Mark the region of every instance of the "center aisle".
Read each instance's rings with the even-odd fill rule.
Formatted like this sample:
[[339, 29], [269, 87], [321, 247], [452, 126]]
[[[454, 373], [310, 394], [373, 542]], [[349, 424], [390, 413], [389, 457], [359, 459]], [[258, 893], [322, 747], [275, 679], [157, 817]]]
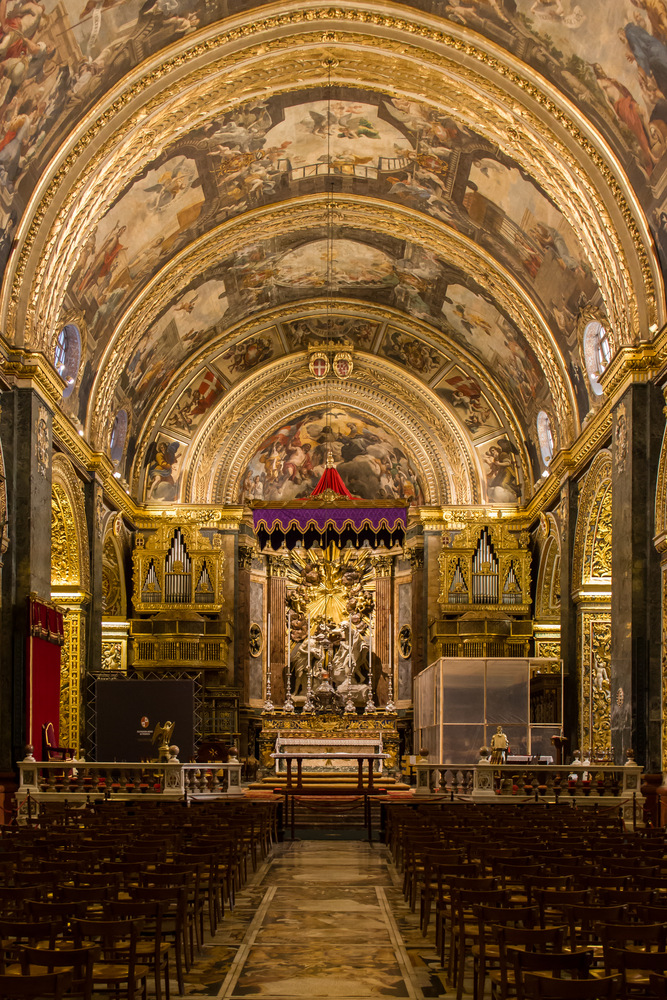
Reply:
[[[212, 975], [206, 984], [189, 982], [187, 994], [217, 996], [223, 1000], [252, 996], [285, 1000], [289, 998], [326, 997], [365, 1000], [382, 997], [402, 997], [416, 1000], [445, 994], [440, 977], [429, 973], [432, 954], [419, 932], [416, 919], [406, 906], [386, 847], [360, 842], [295, 841], [279, 845], [239, 897], [237, 910], [226, 918], [211, 947], [220, 954], [218, 941], [225, 936], [225, 923], [239, 944], [222, 986], [213, 992]], [[248, 923], [241, 918], [249, 903], [253, 910], [246, 910]], [[239, 933], [244, 922], [247, 929], [241, 941]]]

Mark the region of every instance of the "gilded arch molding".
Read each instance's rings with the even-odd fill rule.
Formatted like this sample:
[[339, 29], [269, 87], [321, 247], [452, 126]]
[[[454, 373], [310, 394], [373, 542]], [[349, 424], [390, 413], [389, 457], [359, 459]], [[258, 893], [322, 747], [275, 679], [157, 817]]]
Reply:
[[[105, 352], [91, 395], [87, 431], [91, 441], [101, 448], [107, 439], [113, 415], [112, 403], [117, 383], [144, 331], [188, 284], [235, 250], [256, 240], [259, 231], [263, 240], [322, 228], [327, 202], [320, 196], [298, 199], [249, 212], [241, 218], [223, 224], [201, 237], [175, 257], [143, 290], [123, 318]], [[500, 309], [504, 310], [526, 338], [541, 365], [550, 390], [563, 444], [571, 442], [578, 428], [574, 396], [565, 365], [547, 324], [537, 312], [527, 295], [507, 272], [472, 242], [441, 223], [428, 219], [413, 211], [380, 201], [370, 204], [355, 196], [337, 197], [333, 205], [337, 226], [389, 236], [426, 249], [465, 271], [472, 270]]]
[[[630, 343], [656, 316], [656, 287], [662, 285], [641, 211], [617, 178], [615, 162], [599, 139], [583, 132], [578, 113], [544, 83], [521, 75], [519, 64], [487, 42], [436, 18], [414, 15], [390, 4], [340, 5], [334, 11], [325, 4], [312, 3], [306, 8], [262, 10], [262, 17], [236, 17], [179, 43], [111, 93], [106, 111], [88, 116], [73, 146], [64, 152], [49, 184], [35, 195], [22, 224], [19, 239], [22, 244], [1, 307], [11, 337], [25, 327], [27, 342], [42, 347], [56, 335], [64, 292], [82, 250], [79, 233], [89, 232], [130, 179], [146, 166], [147, 156], [243, 98], [324, 83], [323, 61], [333, 53], [337, 63], [332, 83], [369, 87], [398, 96], [421, 94], [445, 113], [455, 115], [510, 152], [549, 194], [578, 234], [600, 289], [617, 342]], [[630, 229], [633, 246], [629, 260], [615, 220]], [[38, 237], [45, 250], [37, 261], [34, 251]], [[633, 288], [643, 282], [641, 302], [649, 302], [646, 311]], [[589, 183], [590, 175], [600, 177], [600, 192]], [[22, 286], [30, 287], [29, 300], [23, 300]], [[50, 226], [48, 236], [40, 231], [43, 223]]]
[[579, 508], [575, 533], [572, 584], [573, 589], [592, 584], [600, 584], [610, 588], [611, 584], [611, 477], [612, 473], [611, 454], [608, 449], [603, 449], [596, 457], [580, 489]]
[[52, 597], [66, 609], [64, 620], [64, 643], [61, 653], [60, 686], [60, 733], [63, 744], [78, 748], [80, 743], [80, 704], [81, 678], [85, 669], [86, 605], [89, 599], [90, 578], [88, 536], [82, 485], [68, 459], [61, 453], [53, 456], [52, 475], [52, 569], [51, 573]]
[[549, 513], [540, 515], [540, 533], [538, 537], [540, 544], [540, 557], [536, 589], [535, 616], [541, 619], [559, 619], [560, 611], [560, 583], [559, 579], [561, 546], [560, 534], [555, 516]]
[[[473, 451], [444, 407], [429, 407], [424, 389], [416, 380], [400, 380], [389, 364], [381, 363], [370, 368], [366, 359], [356, 357], [354, 378], [331, 387], [330, 403], [353, 406], [377, 419], [400, 437], [414, 457], [424, 481], [427, 503], [480, 503], [479, 484], [480, 471]], [[195, 503], [236, 503], [245, 466], [265, 436], [289, 416], [314, 405], [323, 406], [324, 386], [304, 380], [305, 358], [302, 354], [302, 363], [295, 369], [295, 356], [283, 359], [262, 373], [261, 381], [253, 378], [250, 390], [245, 385], [229, 395], [195, 442], [190, 452], [183, 501]]]
[[584, 751], [608, 752], [611, 747], [611, 538], [612, 463], [610, 451], [605, 449], [596, 456], [581, 486], [577, 522], [575, 533], [572, 584], [573, 596], [577, 604], [577, 675], [579, 698], [581, 743]]
[[[233, 325], [218, 338], [212, 340], [180, 369], [169, 388], [158, 399], [144, 422], [143, 430], [137, 443], [130, 476], [133, 494], [138, 496], [140, 475], [146, 460], [147, 450], [155, 432], [175, 401], [197, 370], [214, 361], [216, 354], [230, 344], [262, 332], [268, 328], [299, 320], [323, 318], [335, 319], [340, 316], [376, 322], [380, 328], [389, 326], [411, 333], [440, 348], [451, 357], [454, 364], [463, 364], [480, 383], [485, 385], [520, 452], [519, 458], [526, 490], [531, 480], [531, 468], [522, 445], [525, 435], [512, 406], [491, 372], [484, 368], [476, 358], [438, 329], [412, 316], [407, 323], [405, 315], [393, 307], [350, 299], [337, 298], [334, 308], [329, 308], [325, 299], [311, 299], [298, 303], [288, 302]], [[415, 380], [415, 391], [419, 390], [428, 405], [433, 405], [433, 395], [424, 392], [424, 384]], [[376, 368], [377, 356], [368, 356], [367, 365]], [[396, 377], [399, 388], [404, 388], [404, 372]], [[292, 364], [303, 364], [299, 356], [292, 355]], [[437, 404], [450, 410], [439, 398]], [[253, 381], [258, 373], [252, 373]]]
[[58, 453], [53, 456], [52, 469], [52, 508], [55, 521], [58, 525], [59, 536], [52, 539], [52, 586], [76, 587], [87, 594], [90, 587], [90, 579], [88, 533], [83, 494], [83, 486], [69, 460], [63, 455]]

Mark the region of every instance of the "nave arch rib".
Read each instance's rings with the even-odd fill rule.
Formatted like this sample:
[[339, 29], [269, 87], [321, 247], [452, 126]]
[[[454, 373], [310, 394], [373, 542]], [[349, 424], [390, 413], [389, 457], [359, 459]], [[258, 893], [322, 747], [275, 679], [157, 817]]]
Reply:
[[[137, 298], [135, 308], [127, 311], [107, 348], [91, 394], [86, 436], [101, 449], [105, 447], [113, 419], [113, 399], [117, 383], [145, 329], [156, 320], [163, 309], [193, 281], [222, 259], [254, 241], [260, 231], [264, 240], [307, 232], [322, 226], [327, 204], [323, 197], [314, 196], [248, 212], [243, 218], [224, 223], [182, 251], [153, 279]], [[526, 338], [541, 365], [552, 396], [560, 434], [564, 444], [572, 442], [578, 427], [573, 391], [565, 364], [546, 322], [509, 274], [470, 241], [443, 224], [421, 217], [418, 213], [381, 202], [370, 204], [355, 196], [336, 196], [333, 206], [337, 228], [383, 235], [421, 247], [466, 271], [470, 269], [484, 285], [499, 309], [503, 310]]]
[[[348, 405], [368, 414], [377, 422], [389, 428], [402, 440], [416, 461], [423, 480], [427, 504], [480, 503], [481, 469], [473, 451], [444, 407], [427, 409], [427, 394], [414, 378], [406, 391], [389, 364], [372, 359], [372, 366], [357, 355], [354, 376], [346, 383], [330, 383], [329, 407]], [[258, 384], [256, 375], [249, 389], [242, 386], [225, 400], [194, 446], [184, 497], [187, 503], [238, 503], [245, 466], [264, 438], [288, 418], [311, 407], [324, 407], [325, 389], [321, 384], [303, 383], [303, 371], [294, 372], [294, 358], [290, 356], [266, 371]], [[299, 367], [305, 370], [307, 362], [304, 356]]]
[[[134, 496], [142, 496], [140, 485], [149, 446], [163, 427], [170, 411], [182, 391], [214, 352], [233, 342], [241, 342], [276, 326], [296, 321], [336, 321], [341, 319], [375, 323], [379, 329], [389, 327], [417, 337], [428, 345], [443, 349], [455, 365], [459, 365], [488, 390], [502, 424], [518, 451], [522, 479], [527, 493], [532, 479], [530, 462], [525, 452], [524, 432], [510, 403], [492, 372], [487, 371], [474, 356], [434, 327], [412, 316], [407, 323], [402, 313], [389, 306], [338, 297], [333, 308], [324, 299], [310, 299], [300, 303], [285, 303], [233, 326], [206, 345], [206, 349], [182, 367], [146, 417], [142, 434], [137, 442], [129, 478]], [[431, 434], [427, 427], [440, 423], [444, 409], [447, 427], [446, 436], [453, 435], [455, 453], [468, 451], [470, 472], [457, 476], [458, 487], [450, 488], [449, 495], [479, 495], [479, 487], [460, 486], [471, 477], [474, 483], [481, 469], [465, 432], [461, 431], [459, 421], [453, 407], [427, 389], [424, 383], [385, 359], [355, 349], [356, 384], [359, 378], [361, 363], [366, 383], [385, 389], [393, 407], [394, 399], [405, 397], [404, 406], [413, 414], [416, 408], [425, 423], [421, 438], [425, 441]], [[219, 423], [218, 413], [228, 413], [233, 403], [233, 413], [262, 398], [262, 386], [266, 385], [266, 394], [274, 393], [273, 366], [251, 371], [247, 382], [237, 386], [217, 404], [211, 413], [211, 427]], [[291, 353], [292, 372], [288, 364], [282, 364], [278, 376], [280, 384], [296, 388], [299, 384], [298, 369], [309, 383], [306, 354]], [[198, 442], [192, 441], [188, 448], [188, 456], [201, 455], [203, 437], [209, 435], [207, 428], [200, 428]], [[184, 495], [192, 495], [192, 476], [188, 475]], [[226, 434], [231, 431], [234, 418], [225, 418]], [[216, 496], [226, 496], [228, 491], [216, 489]]]
[[[338, 63], [331, 82], [379, 89], [397, 95], [425, 94], [447, 114], [459, 115], [465, 107], [468, 121], [494, 141], [510, 149], [519, 164], [541, 184], [577, 230], [602, 294], [612, 330], [619, 343], [631, 342], [662, 314], [659, 276], [648, 243], [645, 221], [613, 172], [616, 165], [597, 137], [581, 133], [575, 110], [522, 76], [511, 60], [505, 65], [499, 52], [466, 32], [420, 14], [421, 27], [400, 7], [391, 12], [370, 5], [362, 11], [342, 5], [331, 23], [340, 30], [323, 46], [321, 33], [331, 19], [330, 8], [314, 4], [308, 9], [258, 18], [231, 18], [220, 39], [210, 29], [176, 46], [163, 61], [154, 60], [147, 75], [132, 74], [125, 91], [114, 92], [115, 104], [98, 121], [117, 123], [113, 108], [119, 108], [121, 124], [110, 138], [90, 117], [76, 147], [68, 153], [40, 201], [37, 194], [21, 229], [22, 250], [18, 253], [12, 293], [7, 284], [3, 310], [12, 336], [25, 324], [28, 341], [45, 347], [57, 333], [62, 295], [81, 251], [79, 233], [91, 230], [105, 209], [148, 161], [141, 148], [154, 150], [153, 142], [136, 142], [137, 136], [166, 143], [232, 103], [240, 92], [246, 98], [269, 84], [276, 90], [324, 83], [323, 64], [333, 53]], [[194, 60], [201, 63], [189, 79], [185, 76], [141, 109], [132, 102], [147, 86], [178, 72]], [[46, 249], [38, 264], [30, 249], [45, 218], [54, 219], [49, 237], [39, 236]], [[77, 177], [75, 166], [82, 146], [81, 175], [70, 192], [65, 190], [66, 176]], [[231, 40], [250, 46], [241, 52], [219, 54]], [[623, 220], [631, 230], [633, 247], [618, 234]], [[28, 303], [21, 288], [35, 269]], [[572, 152], [577, 146], [586, 148], [586, 158], [580, 164]], [[584, 173], [599, 178], [599, 192], [585, 180]], [[311, 30], [289, 35], [301, 24], [308, 24]], [[553, 129], [539, 119], [538, 112], [553, 123]], [[214, 72], [206, 60], [220, 60]], [[415, 35], [425, 39], [421, 48], [415, 45]], [[510, 100], [498, 84], [512, 90]], [[362, 22], [364, 34], [353, 33]], [[634, 291], [644, 281], [641, 297]], [[255, 61], [261, 50], [262, 67]]]

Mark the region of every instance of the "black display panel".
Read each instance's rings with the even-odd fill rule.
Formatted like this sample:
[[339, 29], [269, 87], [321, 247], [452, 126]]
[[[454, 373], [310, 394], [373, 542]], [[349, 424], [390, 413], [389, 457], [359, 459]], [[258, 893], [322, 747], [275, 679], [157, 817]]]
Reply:
[[194, 681], [185, 679], [121, 680], [97, 680], [95, 692], [97, 719], [97, 762], [145, 761], [157, 758], [157, 745], [152, 743], [155, 725], [176, 722], [171, 742], [179, 747], [179, 761], [188, 762], [194, 758], [194, 718], [195, 688]]

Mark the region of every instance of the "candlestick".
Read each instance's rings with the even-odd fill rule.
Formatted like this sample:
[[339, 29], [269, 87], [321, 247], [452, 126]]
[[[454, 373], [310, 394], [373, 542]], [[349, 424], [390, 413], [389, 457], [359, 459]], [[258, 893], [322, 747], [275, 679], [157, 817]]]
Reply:
[[274, 711], [274, 706], [271, 697], [271, 616], [269, 611], [267, 614], [267, 670], [266, 699], [263, 708], [263, 713], [270, 713]]
[[286, 682], [286, 691], [283, 710], [288, 713], [294, 713], [295, 707], [291, 694], [291, 609], [288, 609], [288, 658]]
[[370, 713], [376, 711], [376, 707], [373, 700], [372, 689], [372, 659], [373, 637], [372, 616], [369, 623], [369, 655], [368, 678], [368, 682], [367, 699], [364, 711], [366, 713]]
[[310, 614], [308, 614], [307, 650], [307, 686], [306, 699], [303, 706], [303, 712], [313, 712], [315, 708], [312, 698], [312, 683], [311, 660], [311, 621]]
[[349, 619], [348, 640], [348, 662], [347, 677], [348, 681], [347, 690], [347, 695], [344, 710], [347, 713], [353, 713], [356, 711], [351, 692], [352, 680], [352, 632], [351, 611], [350, 613]]
[[391, 613], [389, 616], [389, 665], [388, 686], [387, 701], [385, 706], [385, 710], [391, 713], [395, 712], [395, 706], [393, 702], [393, 641], [392, 618]]

